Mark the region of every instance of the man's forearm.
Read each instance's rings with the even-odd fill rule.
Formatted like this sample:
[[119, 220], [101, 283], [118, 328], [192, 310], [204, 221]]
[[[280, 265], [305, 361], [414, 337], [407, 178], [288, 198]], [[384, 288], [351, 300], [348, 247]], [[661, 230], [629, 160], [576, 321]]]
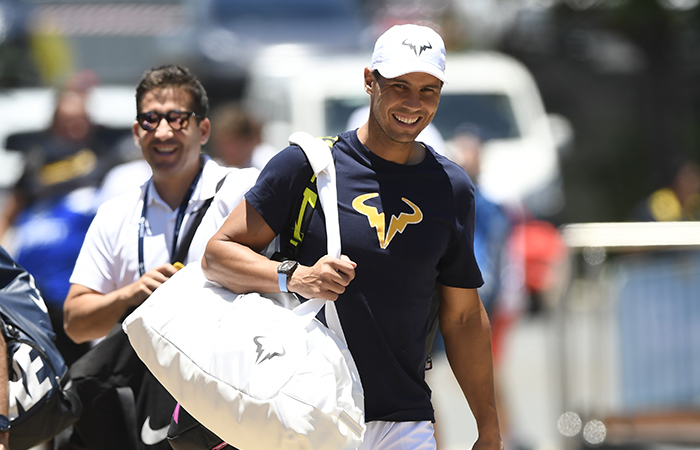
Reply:
[[100, 293], [79, 284], [72, 284], [64, 304], [64, 329], [66, 333], [74, 342], [79, 343], [85, 342], [105, 336], [131, 308], [136, 307], [149, 297], [155, 290], [172, 276], [178, 270], [172, 264], [166, 263], [148, 271], [135, 281], [123, 287], [106, 294]]
[[461, 320], [442, 318], [440, 324], [445, 344], [446, 353], [454, 374], [468, 402], [477, 423], [480, 437], [491, 437], [500, 439], [500, 430], [496, 405], [494, 377], [490, 327], [485, 311], [481, 307], [480, 310]]
[[82, 343], [105, 336], [134, 304], [129, 286], [127, 286], [107, 294], [101, 294], [93, 291], [72, 295], [73, 287], [71, 289], [64, 305], [64, 328], [67, 335], [76, 343]]
[[278, 285], [276, 269], [279, 263], [271, 260], [243, 245], [233, 242], [213, 238], [209, 242], [201, 262], [204, 275], [210, 280], [218, 283], [235, 293], [259, 292], [278, 292]]

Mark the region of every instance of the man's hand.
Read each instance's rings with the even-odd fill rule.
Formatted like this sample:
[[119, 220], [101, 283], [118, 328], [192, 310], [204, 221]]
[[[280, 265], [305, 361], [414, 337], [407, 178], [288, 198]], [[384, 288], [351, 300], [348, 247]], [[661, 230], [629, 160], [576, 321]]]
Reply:
[[356, 263], [352, 261], [346, 256], [342, 255], [340, 259], [326, 255], [317, 261], [313, 266], [309, 267], [300, 265], [294, 272], [288, 282], [288, 291], [296, 293], [306, 298], [319, 298], [329, 300], [336, 300], [354, 278], [355, 274]]
[[155, 290], [172, 276], [178, 269], [171, 264], [167, 263], [150, 270], [140, 277], [137, 281], [130, 285], [131, 291], [128, 297], [132, 306], [137, 306], [144, 302]]

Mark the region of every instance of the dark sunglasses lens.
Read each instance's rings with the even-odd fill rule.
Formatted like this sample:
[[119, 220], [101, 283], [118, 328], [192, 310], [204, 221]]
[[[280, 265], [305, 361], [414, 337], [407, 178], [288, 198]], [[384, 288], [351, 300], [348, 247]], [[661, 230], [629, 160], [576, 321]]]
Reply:
[[148, 113], [143, 113], [139, 115], [139, 121], [140, 125], [144, 130], [151, 131], [155, 130], [160, 120], [160, 116], [156, 113], [150, 112]]
[[176, 131], [186, 127], [188, 123], [189, 114], [184, 112], [175, 111], [171, 111], [167, 114], [166, 119], [172, 128]]

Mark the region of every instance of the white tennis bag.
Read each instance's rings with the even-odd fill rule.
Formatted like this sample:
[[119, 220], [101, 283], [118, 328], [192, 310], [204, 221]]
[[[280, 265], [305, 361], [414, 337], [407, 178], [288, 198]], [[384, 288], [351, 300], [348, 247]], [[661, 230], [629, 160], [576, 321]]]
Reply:
[[[348, 450], [361, 448], [365, 428], [362, 386], [355, 364], [347, 348], [333, 302], [314, 298], [290, 310], [280, 305], [280, 294], [267, 295], [251, 294], [237, 295], [204, 277], [199, 263], [194, 261], [178, 272], [159, 288], [123, 322], [123, 328], [136, 352], [159, 381], [192, 416], [226, 442], [242, 450]], [[317, 177], [317, 185], [326, 220], [329, 254], [340, 257], [340, 238], [337, 213], [337, 198], [333, 160], [327, 144], [305, 133], [295, 133], [289, 139], [303, 148]], [[330, 330], [314, 317], [324, 305]]]

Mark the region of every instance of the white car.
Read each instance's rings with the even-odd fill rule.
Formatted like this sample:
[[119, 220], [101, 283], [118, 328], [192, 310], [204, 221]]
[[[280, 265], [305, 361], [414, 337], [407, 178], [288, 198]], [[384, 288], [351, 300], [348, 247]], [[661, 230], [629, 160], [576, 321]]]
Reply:
[[[536, 216], [549, 217], [563, 206], [557, 144], [552, 128], [553, 118], [546, 113], [535, 81], [523, 64], [506, 55], [493, 52], [448, 54], [446, 73], [450, 82], [444, 86], [438, 111], [433, 122], [445, 140], [449, 140], [459, 124], [472, 123], [479, 126], [485, 139], [479, 183], [484, 193], [493, 200], [503, 203], [525, 202]], [[345, 130], [350, 116], [357, 109], [368, 104], [368, 96], [363, 89], [363, 69], [370, 63], [370, 55], [339, 55], [322, 57], [306, 54], [303, 48], [281, 46], [270, 50], [253, 63], [244, 97], [247, 105], [266, 122], [265, 136], [268, 142], [278, 148], [283, 148], [290, 133], [302, 130], [315, 135], [333, 135]]]

